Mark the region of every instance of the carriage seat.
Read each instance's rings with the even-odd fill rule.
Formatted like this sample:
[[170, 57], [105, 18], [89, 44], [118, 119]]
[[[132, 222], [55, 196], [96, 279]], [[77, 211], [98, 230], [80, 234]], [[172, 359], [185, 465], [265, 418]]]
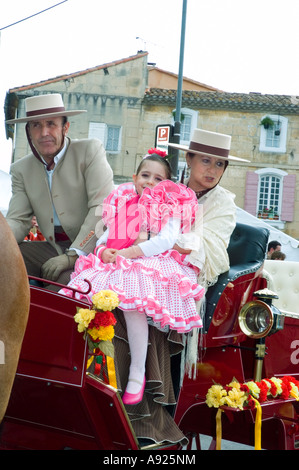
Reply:
[[267, 280], [269, 289], [276, 293], [279, 298], [273, 300], [273, 304], [283, 313], [299, 313], [299, 262], [295, 261], [265, 260], [263, 275]]
[[235, 228], [231, 236], [227, 250], [230, 263], [230, 270], [220, 275], [216, 284], [208, 288], [206, 295], [206, 309], [204, 317], [204, 324], [205, 332], [207, 332], [215, 309], [218, 301], [223, 291], [228, 283], [244, 275], [257, 271], [262, 265], [265, 259], [265, 255], [270, 231], [263, 227], [256, 227], [245, 224], [237, 223]]

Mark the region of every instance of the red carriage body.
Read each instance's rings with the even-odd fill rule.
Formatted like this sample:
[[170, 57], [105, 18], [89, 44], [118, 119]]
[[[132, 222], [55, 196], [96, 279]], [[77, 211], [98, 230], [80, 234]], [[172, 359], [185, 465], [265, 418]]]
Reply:
[[[31, 286], [31, 304], [28, 324], [24, 339], [17, 373], [6, 415], [1, 425], [0, 449], [73, 449], [136, 450], [140, 448], [120, 396], [115, 389], [86, 371], [87, 353], [86, 344], [78, 332], [73, 318], [78, 306], [86, 307], [85, 303], [74, 300], [42, 288]], [[215, 437], [215, 423], [216, 409], [208, 407], [205, 401], [207, 392], [213, 383], [228, 384], [234, 377], [240, 382], [252, 380], [257, 376], [268, 377], [290, 375], [299, 380], [299, 366], [290, 359], [292, 342], [298, 338], [298, 320], [283, 317], [277, 309], [273, 308], [276, 318], [266, 336], [252, 335], [242, 328], [240, 314], [255, 298], [254, 293], [267, 287], [267, 280], [262, 276], [263, 262], [268, 239], [268, 230], [238, 224], [232, 236], [228, 250], [231, 264], [230, 271], [221, 275], [217, 284], [208, 290], [204, 328], [199, 340], [196, 379], [185, 377], [179, 391], [173, 418], [191, 442], [193, 436], [199, 448], [198, 435], [203, 434]], [[266, 449], [296, 449], [299, 441], [299, 403], [294, 399], [282, 400], [276, 399], [262, 404], [262, 447]], [[254, 446], [255, 410], [237, 411], [227, 408], [222, 414], [222, 433], [224, 439]], [[267, 353], [265, 357], [260, 351], [265, 344]]]

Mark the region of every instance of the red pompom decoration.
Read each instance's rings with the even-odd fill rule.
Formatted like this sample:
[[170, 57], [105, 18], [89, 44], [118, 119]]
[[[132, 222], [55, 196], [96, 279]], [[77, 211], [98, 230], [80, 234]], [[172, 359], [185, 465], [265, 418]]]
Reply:
[[148, 153], [149, 155], [156, 154], [162, 157], [163, 158], [167, 156], [167, 155], [166, 151], [162, 151], [162, 150], [156, 148], [152, 148], [148, 150]]

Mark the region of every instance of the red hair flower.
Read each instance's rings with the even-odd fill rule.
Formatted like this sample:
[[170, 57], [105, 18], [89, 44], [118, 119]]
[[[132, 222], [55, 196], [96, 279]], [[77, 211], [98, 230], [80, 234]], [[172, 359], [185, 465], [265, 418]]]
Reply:
[[162, 157], [163, 158], [167, 156], [167, 155], [166, 151], [163, 151], [157, 148], [152, 148], [148, 150], [148, 155], [156, 154]]

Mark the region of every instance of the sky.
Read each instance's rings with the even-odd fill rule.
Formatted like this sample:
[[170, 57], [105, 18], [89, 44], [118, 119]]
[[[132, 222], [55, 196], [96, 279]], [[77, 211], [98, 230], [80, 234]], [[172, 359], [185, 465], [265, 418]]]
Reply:
[[[157, 67], [177, 74], [179, 69], [183, 0], [11, 0], [0, 4], [0, 97], [1, 109], [0, 132], [0, 170], [8, 172], [11, 160], [11, 141], [6, 141], [3, 110], [6, 91], [12, 88], [71, 73], [134, 55], [140, 50], [149, 51], [148, 61], [156, 63]], [[299, 0], [187, 0], [183, 70], [184, 76], [228, 92], [275, 94], [299, 96], [299, 24]], [[28, 20], [20, 21], [31, 16]]]

